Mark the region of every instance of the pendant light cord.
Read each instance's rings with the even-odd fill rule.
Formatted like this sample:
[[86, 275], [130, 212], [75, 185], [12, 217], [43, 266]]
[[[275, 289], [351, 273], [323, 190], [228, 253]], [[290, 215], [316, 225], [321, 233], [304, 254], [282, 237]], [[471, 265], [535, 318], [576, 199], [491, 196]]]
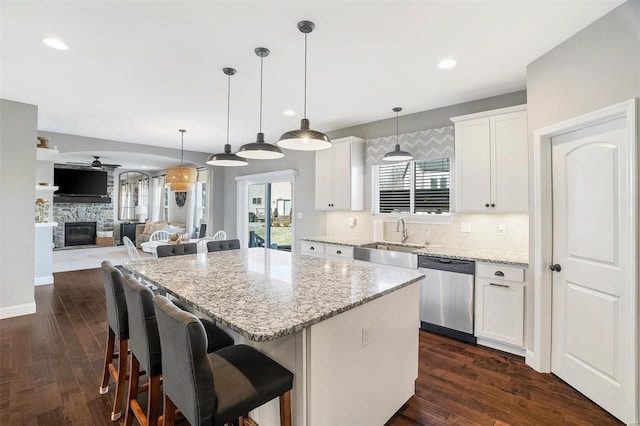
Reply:
[[260, 77], [260, 101], [259, 122], [259, 132], [262, 133], [262, 119], [263, 91], [263, 66], [264, 56], [261, 56]]
[[182, 167], [183, 163], [183, 159], [184, 141], [184, 131], [181, 131], [181, 164], [180, 164]]
[[228, 78], [228, 98], [227, 107], [228, 111], [227, 120], [226, 144], [229, 145], [229, 138], [230, 118], [230, 85], [231, 75], [229, 75]]
[[396, 145], [400, 146], [399, 145], [399, 111], [396, 111]]
[[304, 117], [306, 120], [307, 116], [307, 33], [305, 33], [305, 44], [304, 71]]

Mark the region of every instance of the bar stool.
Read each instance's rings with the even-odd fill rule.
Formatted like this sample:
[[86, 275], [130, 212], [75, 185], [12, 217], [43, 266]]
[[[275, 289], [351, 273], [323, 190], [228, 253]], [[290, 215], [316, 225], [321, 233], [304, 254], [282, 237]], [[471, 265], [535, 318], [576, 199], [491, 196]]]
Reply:
[[[124, 295], [123, 274], [108, 261], [103, 261], [101, 265], [106, 299], [106, 306], [108, 325], [108, 334], [102, 378], [99, 394], [106, 394], [109, 390], [109, 383], [110, 377], [114, 380], [116, 388], [111, 421], [117, 421], [121, 416], [121, 409], [123, 400], [127, 370], [128, 341], [129, 337], [127, 309]], [[114, 353], [116, 338], [119, 343], [119, 353]], [[113, 362], [114, 359], [118, 359], [117, 369]]]
[[[127, 306], [129, 322], [130, 369], [129, 390], [126, 405], [125, 425], [131, 426], [134, 415], [141, 426], [156, 426], [160, 417], [161, 392], [160, 385], [162, 374], [161, 349], [155, 312], [152, 300], [154, 296], [153, 292], [138, 282], [132, 275], [124, 275], [124, 293]], [[206, 330], [207, 347], [208, 353], [234, 344], [233, 339], [227, 334], [208, 320], [202, 319], [203, 325]], [[138, 394], [147, 390], [147, 404], [146, 415], [136, 398]], [[139, 372], [141, 366], [148, 374], [148, 383], [144, 386], [139, 386]]]
[[204, 329], [197, 317], [176, 307], [170, 300], [162, 296], [157, 296], [153, 299], [156, 314], [162, 351], [164, 399], [163, 426], [174, 426], [175, 411], [177, 407], [191, 425], [206, 425], [221, 426], [225, 424], [238, 421], [242, 424], [248, 412], [279, 396], [280, 406], [280, 422], [282, 426], [291, 426], [291, 408], [290, 393], [294, 374], [256, 349], [245, 345], [234, 345], [206, 355], [207, 340]]
[[237, 239], [233, 239], [229, 240], [216, 240], [207, 242], [207, 246], [208, 252], [222, 251], [229, 250], [240, 249], [240, 241]]
[[158, 258], [173, 256], [192, 254], [197, 254], [197, 243], [185, 243], [183, 244], [173, 244], [161, 245], [156, 248], [156, 253]]

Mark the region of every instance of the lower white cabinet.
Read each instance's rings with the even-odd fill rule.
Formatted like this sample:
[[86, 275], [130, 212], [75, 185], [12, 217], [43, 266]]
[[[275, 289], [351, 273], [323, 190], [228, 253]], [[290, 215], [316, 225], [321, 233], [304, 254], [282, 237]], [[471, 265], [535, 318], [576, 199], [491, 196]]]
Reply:
[[[524, 278], [525, 274], [523, 268], [507, 265], [478, 263], [476, 269], [475, 294], [475, 334], [478, 339], [478, 343], [515, 353], [522, 354], [524, 339], [524, 303], [525, 285]], [[508, 346], [500, 346], [490, 345], [492, 341], [517, 347], [517, 350], [509, 350]], [[482, 339], [490, 339], [488, 343]]]
[[340, 258], [347, 260], [353, 260], [353, 247], [349, 246], [313, 242], [305, 241], [301, 241], [301, 253], [303, 254], [321, 257]]

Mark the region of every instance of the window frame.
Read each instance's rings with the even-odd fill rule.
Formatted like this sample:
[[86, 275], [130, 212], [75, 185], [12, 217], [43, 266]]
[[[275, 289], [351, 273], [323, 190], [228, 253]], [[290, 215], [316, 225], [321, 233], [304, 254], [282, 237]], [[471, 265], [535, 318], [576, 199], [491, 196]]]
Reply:
[[375, 220], [390, 219], [394, 220], [402, 218], [409, 222], [440, 224], [451, 224], [453, 221], [453, 213], [455, 213], [455, 161], [454, 157], [449, 157], [449, 180], [450, 184], [449, 193], [449, 212], [437, 214], [433, 213], [415, 213], [415, 177], [416, 160], [409, 161], [410, 165], [410, 175], [409, 179], [410, 189], [410, 210], [414, 211], [413, 213], [379, 213], [379, 173], [380, 165], [375, 165], [371, 166], [371, 204], [370, 212]]

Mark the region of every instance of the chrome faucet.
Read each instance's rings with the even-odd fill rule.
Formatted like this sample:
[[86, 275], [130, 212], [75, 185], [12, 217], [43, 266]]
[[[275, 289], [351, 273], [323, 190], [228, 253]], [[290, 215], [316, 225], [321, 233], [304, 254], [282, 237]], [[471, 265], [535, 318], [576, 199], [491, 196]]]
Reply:
[[397, 222], [396, 231], [396, 232], [400, 232], [400, 224], [402, 224], [402, 228], [401, 243], [405, 243], [408, 238], [407, 229], [406, 231], [405, 223], [403, 218], [399, 218]]

